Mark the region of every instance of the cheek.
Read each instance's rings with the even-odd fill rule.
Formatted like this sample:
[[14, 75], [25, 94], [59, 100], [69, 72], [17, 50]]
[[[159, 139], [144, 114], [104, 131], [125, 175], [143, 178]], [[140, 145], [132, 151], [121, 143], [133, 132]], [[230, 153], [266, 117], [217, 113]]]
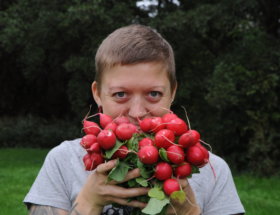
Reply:
[[152, 114], [150, 115], [157, 116], [162, 116], [167, 113], [170, 112], [171, 103], [171, 99], [168, 99], [164, 101], [157, 104], [152, 105], [148, 108], [150, 113]]
[[127, 109], [123, 106], [125, 105], [120, 105], [113, 103], [115, 104], [111, 103], [103, 103], [104, 107], [103, 105], [103, 113], [109, 115], [113, 118], [115, 118], [121, 115], [125, 115], [124, 114], [126, 110]]

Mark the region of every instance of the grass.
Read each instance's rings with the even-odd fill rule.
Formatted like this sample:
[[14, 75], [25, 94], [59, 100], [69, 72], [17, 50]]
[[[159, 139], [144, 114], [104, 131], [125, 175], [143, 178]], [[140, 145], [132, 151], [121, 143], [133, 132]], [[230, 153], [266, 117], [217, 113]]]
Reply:
[[275, 177], [265, 178], [255, 177], [251, 175], [242, 175], [236, 176], [234, 178], [239, 195], [243, 204], [248, 215], [275, 215], [279, 214], [280, 208], [280, 177]]
[[[22, 202], [24, 197], [30, 188], [39, 170], [48, 151], [49, 150], [31, 149], [0, 149], [0, 215], [26, 215], [27, 213], [25, 206]], [[254, 175], [245, 174], [237, 175], [234, 178], [239, 195], [248, 215], [278, 215], [280, 210], [280, 178], [278, 177], [262, 178], [252, 176]]]
[[45, 156], [48, 150], [30, 149], [0, 149], [0, 215], [26, 215], [27, 211], [25, 206], [22, 202], [32, 183], [36, 177], [41, 166], [43, 162]]

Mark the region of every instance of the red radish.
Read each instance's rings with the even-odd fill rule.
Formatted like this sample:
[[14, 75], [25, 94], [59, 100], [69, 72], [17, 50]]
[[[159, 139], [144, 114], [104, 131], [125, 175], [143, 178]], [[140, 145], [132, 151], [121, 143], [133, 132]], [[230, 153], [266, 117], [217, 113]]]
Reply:
[[100, 119], [100, 124], [102, 128], [104, 128], [110, 123], [113, 121], [112, 117], [108, 115], [101, 113], [99, 113]]
[[210, 167], [211, 167], [215, 180], [216, 178], [216, 173], [214, 168], [211, 163], [209, 159], [209, 151], [203, 146], [198, 142], [195, 146], [199, 147], [203, 152], [205, 157], [204, 158], [204, 162], [200, 165], [197, 167], [201, 168], [207, 164], [209, 163]]
[[192, 171], [192, 167], [191, 167], [190, 163], [184, 163], [176, 167], [174, 173], [175, 171], [175, 176], [179, 177], [180, 178], [184, 178], [190, 175]]
[[112, 157], [113, 159], [118, 158], [122, 159], [126, 158], [126, 157], [128, 153], [129, 152], [127, 147], [124, 145], [122, 145], [113, 155]]
[[83, 120], [83, 129], [86, 134], [92, 134], [96, 136], [98, 135], [101, 130], [101, 129], [97, 123], [86, 120]]
[[103, 130], [98, 134], [97, 138], [97, 141], [102, 148], [106, 150], [113, 148], [116, 142], [116, 137], [114, 133], [112, 132], [114, 131], [108, 130]]
[[119, 125], [123, 123], [130, 123], [130, 121], [128, 117], [124, 116], [120, 116], [116, 118], [115, 117], [114, 122], [118, 125]]
[[182, 148], [187, 148], [194, 145], [198, 142], [200, 138], [200, 134], [195, 130], [188, 130], [188, 131], [181, 135], [178, 141], [178, 144], [182, 146], [184, 147]]
[[92, 154], [87, 154], [83, 157], [83, 161], [85, 166], [85, 169], [88, 171], [94, 170], [98, 165], [104, 162], [104, 160], [101, 154], [99, 153], [94, 153]]
[[145, 146], [153, 146], [154, 145], [154, 141], [150, 138], [147, 137], [142, 139], [138, 142], [138, 149], [139, 149]]
[[93, 163], [93, 169], [94, 169], [100, 164], [104, 162], [104, 160], [103, 156], [99, 153], [93, 153], [89, 155], [91, 156], [90, 157]]
[[166, 162], [160, 162], [156, 165], [155, 170], [155, 177], [159, 180], [165, 180], [171, 178], [172, 174], [172, 169], [171, 165]]
[[166, 114], [162, 116], [162, 120], [164, 123], [168, 123], [172, 120], [176, 118], [178, 118], [178, 117], [176, 114], [172, 113], [166, 113]]
[[209, 151], [198, 142], [197, 141], [196, 146], [197, 146], [203, 151], [204, 155], [204, 163], [198, 167], [200, 168], [207, 164], [209, 161]]
[[157, 162], [159, 157], [159, 153], [156, 147], [154, 146], [145, 146], [141, 148], [138, 152], [138, 156], [141, 162], [145, 164], [153, 164]]
[[91, 145], [96, 142], [97, 139], [95, 135], [90, 134], [86, 134], [88, 135], [83, 136], [80, 142], [81, 146], [86, 149], [90, 148]]
[[188, 148], [186, 152], [186, 160], [193, 165], [198, 166], [204, 165], [207, 159], [206, 156], [205, 152], [198, 146], [196, 145], [193, 146]]
[[117, 139], [124, 140], [129, 140], [133, 135], [133, 134], [137, 132], [137, 128], [134, 124], [130, 123], [123, 123], [119, 125], [118, 125], [115, 131], [116, 135], [119, 138]]
[[116, 127], [117, 129], [117, 124], [115, 122], [112, 122], [108, 123], [104, 129], [105, 130], [112, 130], [115, 134]]
[[91, 171], [93, 166], [92, 163], [90, 156], [90, 154], [86, 154], [83, 158], [83, 162], [86, 170], [89, 171]]
[[168, 196], [172, 194], [173, 192], [178, 191], [180, 190], [180, 186], [179, 182], [175, 179], [170, 178], [170, 179], [165, 180], [163, 184], [163, 189], [164, 191]]
[[164, 129], [166, 126], [163, 122], [161, 117], [152, 117], [151, 120], [151, 132], [155, 133], [162, 129]]
[[159, 148], [164, 148], [166, 149], [173, 144], [175, 140], [175, 136], [173, 131], [167, 129], [163, 129], [159, 131], [155, 134], [155, 145]]
[[90, 147], [86, 149], [88, 153], [95, 153], [93, 152], [97, 153], [100, 153], [101, 151], [101, 150], [100, 146], [98, 142], [94, 142], [96, 143], [93, 143]]
[[168, 147], [167, 152], [167, 157], [171, 162], [175, 164], [179, 164], [183, 162], [185, 158], [185, 154], [183, 150], [180, 146], [176, 145], [171, 145], [173, 146]]
[[187, 132], [188, 128], [187, 124], [181, 119], [179, 118], [175, 118], [170, 121], [170, 122], [166, 124], [166, 128], [173, 131], [177, 137], [178, 136], [179, 136], [186, 132]]
[[150, 118], [146, 118], [142, 120], [139, 120], [139, 125], [142, 131], [148, 133], [150, 133], [152, 128], [152, 119]]

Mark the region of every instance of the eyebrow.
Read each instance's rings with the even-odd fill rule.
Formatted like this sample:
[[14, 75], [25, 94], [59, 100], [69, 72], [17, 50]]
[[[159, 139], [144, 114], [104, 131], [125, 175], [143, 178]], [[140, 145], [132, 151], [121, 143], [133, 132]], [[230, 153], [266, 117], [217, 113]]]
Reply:
[[[162, 85], [158, 86], [155, 86], [149, 87], [146, 89], [152, 90], [156, 89], [160, 89], [164, 91], [166, 90], [166, 87]], [[109, 91], [120, 90], [128, 90], [128, 88], [121, 86], [117, 87], [111, 87], [110, 86]]]

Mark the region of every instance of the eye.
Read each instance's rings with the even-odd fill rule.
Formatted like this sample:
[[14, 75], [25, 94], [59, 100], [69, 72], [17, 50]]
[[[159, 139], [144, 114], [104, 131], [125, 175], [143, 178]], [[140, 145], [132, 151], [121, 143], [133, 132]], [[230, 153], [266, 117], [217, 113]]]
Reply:
[[150, 91], [148, 94], [148, 99], [152, 101], [152, 102], [156, 102], [160, 100], [163, 94], [161, 92], [157, 91]]
[[158, 91], [151, 91], [150, 93], [149, 91], [149, 96], [154, 98], [159, 97], [163, 94], [162, 93]]
[[119, 99], [125, 98], [126, 97], [126, 93], [124, 92], [117, 92], [113, 94], [113, 97], [115, 97]]

